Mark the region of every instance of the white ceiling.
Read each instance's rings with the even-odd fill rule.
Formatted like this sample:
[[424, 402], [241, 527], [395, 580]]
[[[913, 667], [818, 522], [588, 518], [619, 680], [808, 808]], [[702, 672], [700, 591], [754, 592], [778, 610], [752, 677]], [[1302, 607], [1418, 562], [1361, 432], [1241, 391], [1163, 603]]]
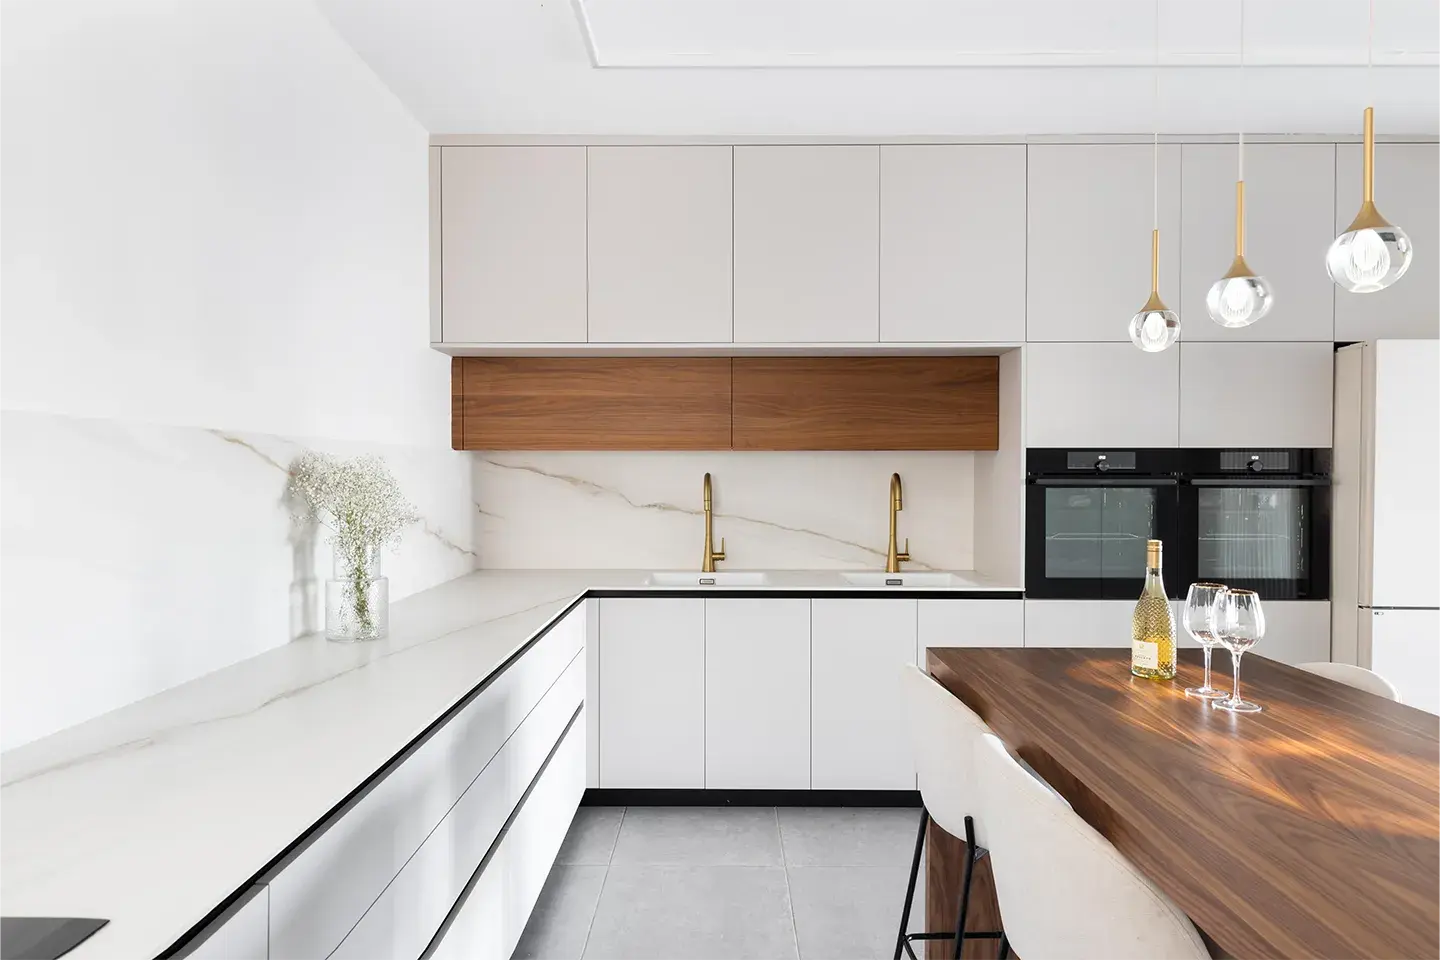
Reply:
[[[1155, 1], [1151, 0], [315, 0], [335, 27], [432, 133], [844, 136], [1148, 133], [1154, 121]], [[1355, 133], [1372, 88], [1380, 133], [1440, 134], [1440, 0], [1375, 0], [1375, 64], [1368, 80], [1365, 65], [1368, 0], [1245, 0], [1245, 77], [1238, 70], [1241, 0], [1159, 0], [1161, 130], [1168, 133], [1225, 133], [1237, 127], [1267, 133]]]

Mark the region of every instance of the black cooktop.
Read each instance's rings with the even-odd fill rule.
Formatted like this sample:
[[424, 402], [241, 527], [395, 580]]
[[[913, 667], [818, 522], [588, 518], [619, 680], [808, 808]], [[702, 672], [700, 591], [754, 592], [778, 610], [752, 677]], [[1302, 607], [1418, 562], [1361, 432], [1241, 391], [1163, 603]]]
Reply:
[[2, 917], [0, 921], [0, 960], [57, 960], [110, 921], [103, 919], [30, 917]]

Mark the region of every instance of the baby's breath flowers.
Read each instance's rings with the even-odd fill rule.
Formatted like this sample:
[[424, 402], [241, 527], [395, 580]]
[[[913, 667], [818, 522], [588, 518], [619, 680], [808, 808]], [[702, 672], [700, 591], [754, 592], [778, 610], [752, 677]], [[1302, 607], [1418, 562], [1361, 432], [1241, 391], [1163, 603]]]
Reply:
[[363, 637], [376, 636], [374, 613], [370, 600], [370, 557], [381, 548], [398, 542], [402, 529], [420, 518], [402, 494], [391, 472], [380, 457], [366, 456], [342, 460], [320, 453], [306, 452], [291, 465], [291, 492], [308, 506], [307, 512], [297, 518], [303, 522], [317, 521], [328, 529], [338, 563], [346, 572], [345, 600], [352, 610]]

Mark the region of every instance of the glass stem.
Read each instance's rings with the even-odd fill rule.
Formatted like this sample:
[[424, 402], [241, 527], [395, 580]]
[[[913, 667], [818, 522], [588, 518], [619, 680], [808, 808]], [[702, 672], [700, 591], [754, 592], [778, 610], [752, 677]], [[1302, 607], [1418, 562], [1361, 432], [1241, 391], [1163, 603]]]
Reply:
[[1211, 667], [1212, 647], [1206, 644], [1203, 648], [1204, 676], [1202, 684], [1202, 689], [1207, 690], [1211, 689]]
[[1233, 679], [1233, 684], [1232, 701], [1236, 702], [1240, 702], [1240, 664], [1242, 653], [1237, 651], [1232, 651]]

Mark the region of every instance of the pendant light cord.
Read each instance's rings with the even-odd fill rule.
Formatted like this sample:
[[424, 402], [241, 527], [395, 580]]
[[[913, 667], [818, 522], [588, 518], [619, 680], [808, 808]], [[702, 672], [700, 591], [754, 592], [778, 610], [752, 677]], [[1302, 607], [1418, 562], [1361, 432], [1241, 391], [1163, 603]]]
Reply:
[[1374, 0], [1369, 0], [1368, 11], [1367, 56], [1367, 70], [1366, 83], [1368, 104], [1373, 107], [1374, 101], [1373, 63], [1374, 25]]
[[1245, 0], [1241, 0], [1240, 7], [1240, 35], [1239, 39], [1240, 65], [1239, 71], [1241, 90], [1238, 128], [1238, 161], [1237, 180], [1244, 182], [1244, 156], [1245, 98], [1244, 93], [1245, 89]]
[[1152, 172], [1152, 230], [1158, 231], [1159, 224], [1158, 209], [1159, 142], [1158, 142], [1160, 119], [1160, 0], [1155, 0], [1154, 9], [1154, 34], [1153, 109]]

